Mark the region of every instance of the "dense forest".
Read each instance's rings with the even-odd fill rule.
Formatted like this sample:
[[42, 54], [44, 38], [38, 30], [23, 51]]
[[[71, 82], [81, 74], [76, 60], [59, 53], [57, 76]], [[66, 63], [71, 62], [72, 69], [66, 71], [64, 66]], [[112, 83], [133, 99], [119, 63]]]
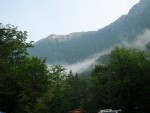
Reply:
[[78, 73], [66, 72], [64, 67], [57, 65], [48, 68], [46, 64], [46, 59], [41, 59], [37, 57], [30, 57], [27, 51], [28, 48], [32, 47], [32, 42], [26, 43], [27, 36], [27, 32], [19, 31], [17, 27], [10, 25], [6, 25], [1, 24], [0, 27], [0, 111], [8, 113], [68, 113], [71, 109], [79, 108], [91, 113], [95, 112], [100, 109], [106, 109], [110, 108], [115, 109], [121, 109], [123, 113], [150, 113], [150, 59], [150, 52], [146, 51], [141, 51], [133, 48], [117, 47], [113, 49], [109, 55], [108, 63], [104, 65], [96, 65], [94, 69], [90, 74], [88, 79], [81, 79]]

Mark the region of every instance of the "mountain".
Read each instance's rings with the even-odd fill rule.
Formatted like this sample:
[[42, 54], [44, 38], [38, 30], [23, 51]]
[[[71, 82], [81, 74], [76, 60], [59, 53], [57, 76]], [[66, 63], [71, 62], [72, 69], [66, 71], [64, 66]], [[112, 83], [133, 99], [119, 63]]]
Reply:
[[[131, 42], [135, 41], [138, 35], [144, 33], [145, 29], [150, 29], [150, 0], [141, 0], [139, 3], [133, 6], [127, 15], [122, 15], [119, 19], [107, 26], [103, 28], [96, 31], [84, 32], [80, 32], [72, 33], [68, 35], [62, 35], [52, 34], [45, 38], [40, 40], [35, 43], [34, 48], [32, 48], [28, 50], [31, 56], [37, 56], [42, 58], [47, 57], [47, 63], [52, 64], [72, 64], [78, 62], [80, 62], [97, 53], [99, 53], [103, 51], [108, 50], [113, 47], [117, 45], [122, 45], [124, 41]], [[147, 43], [148, 47], [150, 47]]]

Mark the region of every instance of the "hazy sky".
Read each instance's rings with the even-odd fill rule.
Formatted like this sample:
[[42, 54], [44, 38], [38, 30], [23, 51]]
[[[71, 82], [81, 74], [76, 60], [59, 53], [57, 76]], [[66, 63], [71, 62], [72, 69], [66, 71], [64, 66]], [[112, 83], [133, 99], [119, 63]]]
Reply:
[[129, 10], [132, 6], [140, 1], [141, 0], [0, 0], [0, 23], [7, 24], [11, 24], [19, 27], [19, 30], [23, 30], [28, 31], [28, 41], [36, 41], [46, 37], [51, 34], [68, 34], [72, 32], [89, 31], [96, 30], [101, 28], [109, 24], [120, 17], [121, 15], [126, 14], [127, 14]]

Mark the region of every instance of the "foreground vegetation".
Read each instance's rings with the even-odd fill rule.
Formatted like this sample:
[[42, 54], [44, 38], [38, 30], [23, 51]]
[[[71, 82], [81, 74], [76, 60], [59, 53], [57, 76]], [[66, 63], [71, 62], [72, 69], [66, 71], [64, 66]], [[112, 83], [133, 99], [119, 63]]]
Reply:
[[28, 43], [26, 42], [27, 34], [26, 32], [18, 31], [16, 27], [8, 25], [4, 27], [1, 23], [0, 28], [0, 111], [4, 111], [7, 113], [66, 113], [71, 110], [76, 108], [80, 108], [85, 110], [89, 112], [93, 112], [102, 109], [112, 108], [113, 109], [122, 109], [123, 113], [150, 113], [150, 68], [150, 53], [133, 49], [129, 49], [116, 47], [110, 54], [108, 64], [104, 65], [96, 65], [89, 79], [81, 80], [77, 73], [73, 74], [71, 70], [69, 74], [67, 74], [62, 66], [54, 66], [49, 69], [45, 63], [46, 59], [40, 59], [36, 57], [29, 57], [29, 54], [27, 53], [27, 49], [32, 46], [32, 42]]

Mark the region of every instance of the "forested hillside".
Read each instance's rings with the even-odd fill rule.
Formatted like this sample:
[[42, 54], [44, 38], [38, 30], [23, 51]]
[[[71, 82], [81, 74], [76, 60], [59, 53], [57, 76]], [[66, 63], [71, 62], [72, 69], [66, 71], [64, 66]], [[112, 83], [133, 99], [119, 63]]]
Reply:
[[141, 51], [136, 49], [128, 48], [129, 49], [117, 47], [112, 50], [107, 59], [107, 63], [104, 65], [97, 64], [94, 69], [90, 75], [89, 79], [81, 80], [77, 73], [75, 74], [71, 71], [67, 74], [64, 67], [58, 65], [48, 68], [45, 62], [45, 59], [40, 59], [36, 57], [29, 57], [27, 52], [27, 48], [31, 47], [33, 43], [26, 43], [27, 36], [26, 32], [18, 31], [16, 27], [10, 25], [6, 26], [1, 25], [0, 28], [0, 94], [0, 111], [8, 113], [66, 113], [73, 109], [79, 108], [91, 113], [98, 111], [100, 109], [121, 109], [123, 113], [150, 113], [150, 75], [150, 53], [145, 51]]
[[113, 47], [117, 45], [124, 45], [123, 41], [132, 42], [136, 40], [137, 36], [145, 32], [146, 29], [150, 29], [150, 1], [148, 0], [142, 0], [132, 8], [127, 15], [122, 16], [117, 20], [111, 24], [103, 28], [96, 31], [86, 32], [72, 33], [68, 35], [61, 35], [53, 34], [39, 41], [34, 44], [35, 48], [29, 49], [29, 54], [30, 52], [31, 56], [35, 56], [42, 57], [42, 58], [47, 57], [47, 63], [52, 64], [63, 64], [65, 63], [69, 64], [76, 63], [76, 62], [81, 61], [94, 54], [97, 53], [101, 52], [105, 50]]
[[[18, 28], [12, 25], [4, 25], [0, 23], [0, 112], [11, 113], [67, 113], [74, 109], [81, 109], [89, 113], [96, 113], [102, 109], [114, 109], [116, 110], [121, 109], [121, 113], [150, 113], [150, 29], [150, 0], [142, 0], [132, 8], [127, 15], [121, 17], [113, 23], [97, 31], [74, 33], [67, 35], [58, 35], [54, 34], [33, 44], [33, 42], [27, 42], [27, 32], [18, 30]], [[49, 64], [74, 63], [78, 61], [79, 64], [83, 61], [82, 66], [85, 68], [81, 68], [77, 65], [73, 65], [77, 67], [82, 71], [90, 64], [94, 62], [97, 65], [93, 65], [89, 72], [80, 74], [80, 71], [76, 70], [76, 74], [71, 70], [68, 72], [64, 66], [58, 65], [53, 65], [49, 67], [48, 62]]]

